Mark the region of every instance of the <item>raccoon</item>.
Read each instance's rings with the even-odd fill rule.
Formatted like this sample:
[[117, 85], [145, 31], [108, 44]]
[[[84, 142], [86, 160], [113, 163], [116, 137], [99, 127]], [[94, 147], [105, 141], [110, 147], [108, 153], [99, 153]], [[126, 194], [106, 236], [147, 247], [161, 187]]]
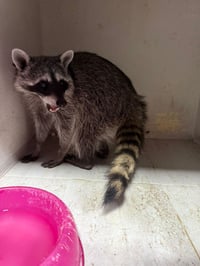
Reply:
[[18, 49], [12, 49], [12, 60], [15, 67], [15, 79], [14, 84], [17, 90], [21, 92], [23, 96], [34, 122], [36, 141], [35, 148], [32, 153], [22, 158], [22, 162], [28, 162], [36, 160], [39, 157], [41, 146], [52, 131], [56, 132], [59, 143], [57, 157], [47, 162], [42, 163], [43, 167], [54, 167], [60, 164], [64, 161], [86, 169], [91, 169], [94, 164], [94, 160], [96, 156], [103, 158], [107, 156], [109, 152], [109, 147], [111, 143], [115, 144], [114, 154], [110, 169], [107, 174], [108, 180], [103, 202], [105, 204], [123, 199], [125, 191], [132, 178], [143, 145], [146, 120], [146, 104], [143, 97], [138, 94], [135, 89], [130, 80], [119, 68], [109, 61], [93, 53], [67, 51], [58, 56], [41, 56], [35, 57], [28, 55], [25, 51]]

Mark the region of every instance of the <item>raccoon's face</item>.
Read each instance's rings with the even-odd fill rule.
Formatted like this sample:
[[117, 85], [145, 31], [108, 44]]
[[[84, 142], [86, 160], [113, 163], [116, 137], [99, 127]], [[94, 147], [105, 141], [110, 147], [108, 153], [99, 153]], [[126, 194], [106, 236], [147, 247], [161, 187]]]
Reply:
[[68, 67], [73, 58], [74, 53], [71, 50], [64, 53], [60, 56], [50, 57], [46, 56], [34, 57], [30, 57], [27, 53], [22, 50], [18, 49], [12, 49], [12, 60], [16, 70], [15, 82], [15, 86], [17, 90], [27, 94], [35, 94], [42, 100], [44, 104], [50, 112], [55, 112], [64, 107], [67, 103], [67, 96], [71, 94], [73, 89], [73, 82], [68, 72]]

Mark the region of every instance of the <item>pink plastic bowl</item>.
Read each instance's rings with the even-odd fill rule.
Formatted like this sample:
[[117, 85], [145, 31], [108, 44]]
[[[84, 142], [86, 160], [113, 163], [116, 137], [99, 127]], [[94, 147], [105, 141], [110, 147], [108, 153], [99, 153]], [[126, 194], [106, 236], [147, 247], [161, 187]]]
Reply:
[[61, 200], [54, 195], [46, 191], [40, 189], [27, 187], [9, 187], [5, 188], [0, 188], [0, 266], [48, 266], [52, 265], [61, 266], [84, 266], [84, 256], [82, 247], [72, 215], [69, 210]]

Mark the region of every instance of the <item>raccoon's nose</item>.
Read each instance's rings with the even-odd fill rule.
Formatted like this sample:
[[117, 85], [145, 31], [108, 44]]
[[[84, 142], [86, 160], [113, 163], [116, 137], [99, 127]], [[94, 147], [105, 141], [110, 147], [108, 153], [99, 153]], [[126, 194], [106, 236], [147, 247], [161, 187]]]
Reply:
[[56, 102], [57, 106], [62, 107], [63, 107], [67, 104], [66, 103], [65, 99], [58, 99]]

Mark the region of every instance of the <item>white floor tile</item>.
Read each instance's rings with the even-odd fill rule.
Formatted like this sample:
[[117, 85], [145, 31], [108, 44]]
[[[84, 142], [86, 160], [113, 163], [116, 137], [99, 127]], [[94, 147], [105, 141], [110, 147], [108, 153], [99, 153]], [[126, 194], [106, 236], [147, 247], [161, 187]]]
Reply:
[[86, 266], [110, 266], [171, 265], [200, 265], [200, 162], [200, 148], [189, 141], [149, 141], [147, 144], [135, 176], [132, 183], [127, 191], [124, 204], [116, 209], [114, 205], [108, 210], [102, 209], [102, 200], [106, 183], [105, 174], [108, 168], [107, 164], [95, 166], [93, 170], [87, 171], [65, 164], [53, 169], [43, 169], [38, 162], [26, 164], [17, 163], [0, 181], [0, 186], [8, 186], [19, 185], [39, 187], [48, 190], [62, 199], [72, 211], [83, 243], [86, 259]]

